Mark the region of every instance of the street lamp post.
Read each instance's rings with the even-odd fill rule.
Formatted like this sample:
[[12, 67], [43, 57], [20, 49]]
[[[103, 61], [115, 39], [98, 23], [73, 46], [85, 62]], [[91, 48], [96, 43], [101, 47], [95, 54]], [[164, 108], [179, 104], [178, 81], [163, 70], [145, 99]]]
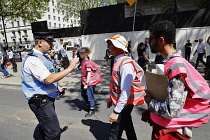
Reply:
[[176, 20], [177, 8], [177, 0], [174, 0], [174, 24], [176, 28]]

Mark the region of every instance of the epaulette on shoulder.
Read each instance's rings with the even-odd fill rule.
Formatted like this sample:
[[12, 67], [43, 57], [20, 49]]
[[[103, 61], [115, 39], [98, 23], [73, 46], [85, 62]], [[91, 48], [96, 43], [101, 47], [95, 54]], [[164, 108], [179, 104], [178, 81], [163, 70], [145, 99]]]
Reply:
[[35, 53], [33, 52], [35, 51], [31, 51], [26, 55], [33, 56], [38, 57], [32, 53]]

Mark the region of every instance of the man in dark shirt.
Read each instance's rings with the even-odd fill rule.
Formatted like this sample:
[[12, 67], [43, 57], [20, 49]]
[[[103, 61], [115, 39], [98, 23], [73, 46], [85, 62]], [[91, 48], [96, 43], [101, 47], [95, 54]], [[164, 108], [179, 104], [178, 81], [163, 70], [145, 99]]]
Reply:
[[188, 39], [186, 44], [185, 45], [185, 58], [188, 62], [190, 59], [191, 50], [192, 44], [190, 43], [190, 39]]

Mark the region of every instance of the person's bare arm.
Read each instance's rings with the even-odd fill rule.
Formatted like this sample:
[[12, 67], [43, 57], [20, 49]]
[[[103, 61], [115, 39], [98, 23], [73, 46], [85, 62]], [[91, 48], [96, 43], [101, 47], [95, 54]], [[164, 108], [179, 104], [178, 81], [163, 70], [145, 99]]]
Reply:
[[44, 81], [46, 84], [51, 84], [60, 80], [70, 73], [74, 68], [76, 65], [76, 63], [80, 60], [77, 58], [73, 58], [75, 59], [72, 59], [68, 68], [62, 71], [57, 73], [53, 73], [48, 76]]
[[207, 42], [210, 46], [210, 35], [207, 40]]
[[143, 55], [146, 60], [146, 61], [150, 63], [150, 61], [147, 56], [145, 52], [143, 52]]

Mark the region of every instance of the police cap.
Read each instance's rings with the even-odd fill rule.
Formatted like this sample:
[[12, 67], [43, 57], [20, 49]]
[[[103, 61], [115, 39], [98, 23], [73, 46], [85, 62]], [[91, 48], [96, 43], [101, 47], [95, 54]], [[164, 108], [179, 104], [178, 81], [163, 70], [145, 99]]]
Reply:
[[34, 32], [33, 35], [34, 35], [34, 39], [41, 39], [53, 42], [55, 42], [54, 38], [53, 40], [55, 34], [52, 32]]

